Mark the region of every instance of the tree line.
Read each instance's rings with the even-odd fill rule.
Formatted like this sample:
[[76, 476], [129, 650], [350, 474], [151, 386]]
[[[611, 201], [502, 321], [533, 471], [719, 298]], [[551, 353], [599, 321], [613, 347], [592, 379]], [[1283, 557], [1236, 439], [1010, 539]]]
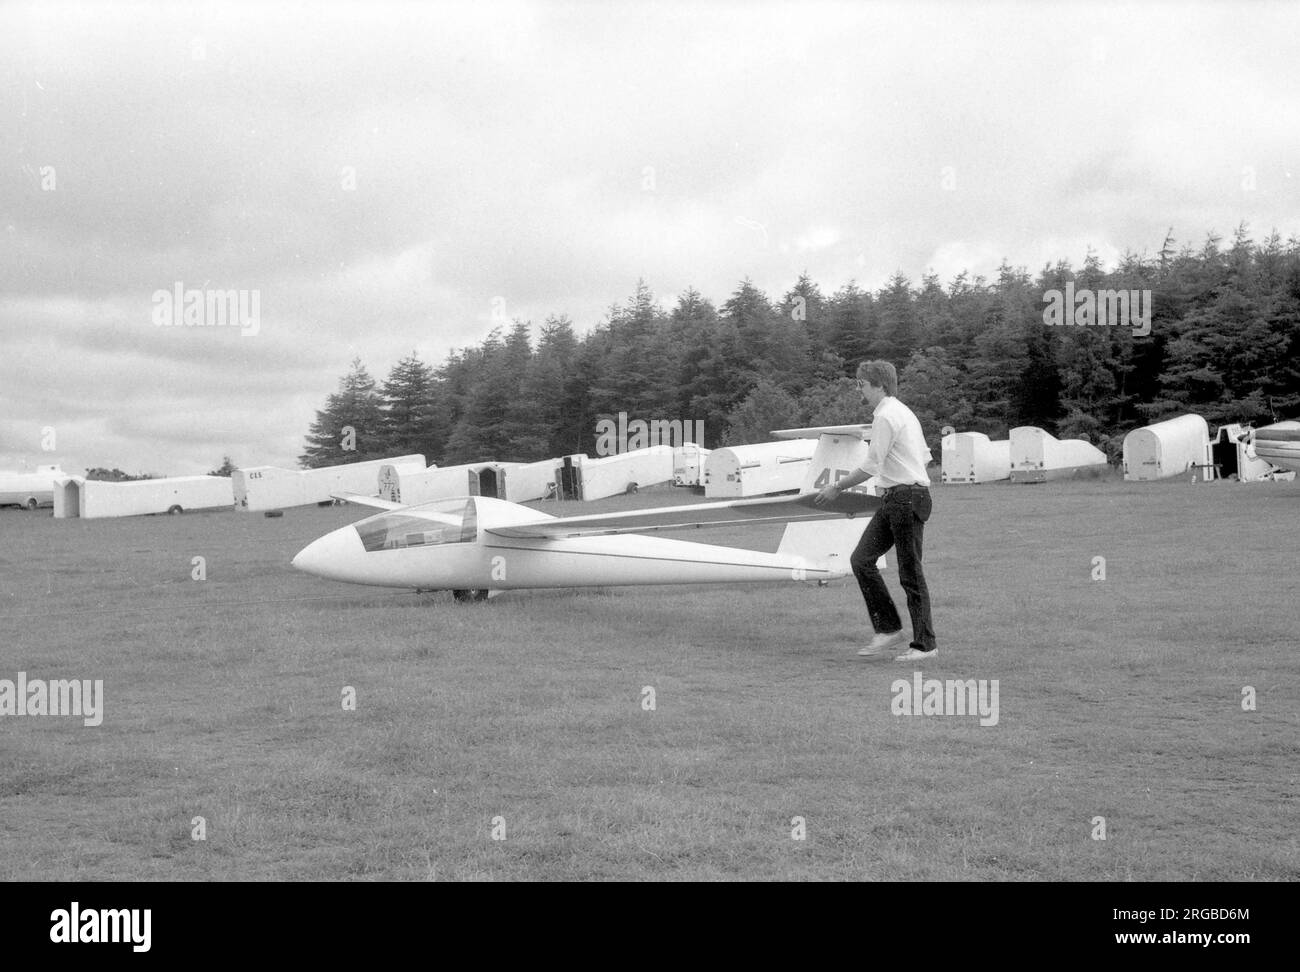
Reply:
[[[1213, 422], [1265, 423], [1300, 413], [1300, 241], [1276, 234], [1255, 243], [1243, 223], [1229, 244], [1211, 233], [1199, 247], [1179, 246], [1171, 231], [1156, 256], [1128, 252], [1108, 271], [1091, 251], [1077, 271], [1066, 260], [1044, 266], [1035, 276], [1004, 261], [993, 280], [962, 273], [945, 285], [932, 273], [915, 284], [899, 272], [874, 293], [850, 281], [828, 296], [805, 273], [776, 301], [745, 279], [720, 307], [690, 288], [666, 309], [645, 284], [582, 337], [564, 314], [547, 317], [534, 340], [530, 322], [495, 328], [477, 347], [460, 348], [435, 367], [409, 354], [379, 384], [357, 358], [311, 424], [300, 463], [307, 468], [416, 452], [441, 465], [490, 460], [525, 461], [593, 451], [598, 420], [626, 412], [630, 418], [703, 421], [706, 447], [767, 440], [773, 428], [862, 422], [866, 414], [852, 379], [859, 361], [881, 357], [900, 368], [900, 398], [915, 410], [936, 455], [942, 426], [1003, 438], [1017, 425], [1034, 425], [1063, 438], [1083, 437], [1116, 455], [1122, 435], [1136, 427], [1190, 410]], [[1151, 291], [1151, 329], [1144, 337], [1128, 326], [1046, 326], [1047, 293], [1069, 284], [1077, 291]]]

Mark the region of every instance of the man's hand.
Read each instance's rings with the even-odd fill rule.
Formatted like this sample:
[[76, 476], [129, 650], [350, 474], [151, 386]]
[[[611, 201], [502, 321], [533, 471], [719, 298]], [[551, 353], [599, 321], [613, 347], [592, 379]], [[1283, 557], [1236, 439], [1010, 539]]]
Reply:
[[827, 503], [832, 502], [837, 498], [841, 491], [836, 483], [832, 483], [821, 490], [814, 501], [816, 505], [823, 505]]

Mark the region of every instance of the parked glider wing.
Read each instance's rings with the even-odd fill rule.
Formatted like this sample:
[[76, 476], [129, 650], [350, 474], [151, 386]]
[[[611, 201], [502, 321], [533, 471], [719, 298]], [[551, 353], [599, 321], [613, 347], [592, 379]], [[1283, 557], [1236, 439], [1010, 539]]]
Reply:
[[486, 527], [484, 531], [501, 537], [554, 539], [570, 537], [626, 534], [770, 522], [802, 522], [873, 514], [881, 502], [877, 497], [846, 491], [826, 505], [815, 505], [816, 492], [792, 496], [772, 497], [562, 518]]
[[380, 510], [396, 510], [406, 508], [404, 504], [390, 501], [371, 496], [366, 496], [358, 494], [344, 492], [342, 493], [332, 493], [330, 498]]

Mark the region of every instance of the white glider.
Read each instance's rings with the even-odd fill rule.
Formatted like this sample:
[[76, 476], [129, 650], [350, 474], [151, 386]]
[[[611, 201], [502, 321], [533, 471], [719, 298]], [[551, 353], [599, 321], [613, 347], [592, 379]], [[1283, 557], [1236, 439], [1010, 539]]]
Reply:
[[[370, 497], [342, 493], [336, 498], [381, 509], [379, 513], [317, 539], [292, 559], [295, 567], [321, 577], [351, 583], [422, 590], [452, 590], [458, 599], [482, 599], [492, 590], [568, 587], [776, 581], [823, 581], [848, 575], [849, 557], [879, 500], [868, 492], [847, 491], [825, 507], [813, 504], [817, 489], [861, 464], [865, 454], [869, 425], [777, 431], [778, 437], [819, 436], [809, 473], [800, 494], [559, 518], [495, 498], [470, 496], [407, 507]], [[772, 522], [787, 523], [778, 551], [772, 553], [643, 535], [662, 531]]]

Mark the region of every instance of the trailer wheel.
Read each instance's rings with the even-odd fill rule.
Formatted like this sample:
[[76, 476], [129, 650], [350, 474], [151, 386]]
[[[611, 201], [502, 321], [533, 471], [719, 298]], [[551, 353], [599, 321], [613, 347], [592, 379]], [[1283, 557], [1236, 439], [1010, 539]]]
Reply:
[[453, 590], [453, 596], [456, 601], [461, 603], [480, 602], [486, 600], [490, 591], [483, 589], [477, 589], [475, 590]]
[[25, 509], [29, 511], [35, 511], [38, 507], [38, 500], [34, 497], [30, 497], [26, 500]]
[[183, 513], [183, 508], [179, 505], [172, 505], [167, 511], [169, 515], [178, 515]]

